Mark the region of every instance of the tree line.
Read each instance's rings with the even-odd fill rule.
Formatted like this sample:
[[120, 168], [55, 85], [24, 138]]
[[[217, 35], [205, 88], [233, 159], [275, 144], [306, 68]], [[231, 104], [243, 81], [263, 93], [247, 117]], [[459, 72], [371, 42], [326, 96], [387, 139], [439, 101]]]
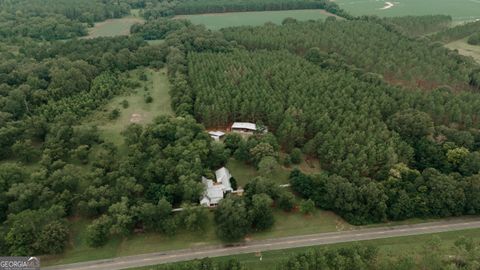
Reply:
[[418, 37], [437, 32], [445, 30], [451, 26], [452, 20], [451, 16], [447, 15], [426, 15], [424, 16], [413, 16], [391, 17], [386, 17], [381, 19], [385, 22], [383, 23], [389, 24], [393, 27], [398, 31], [405, 35], [413, 37]]
[[215, 0], [203, 1], [189, 0], [180, 2], [174, 9], [175, 14], [179, 15], [184, 14], [218, 13], [231, 12], [261, 11], [278, 10], [314, 9], [323, 9], [333, 14], [341, 16], [348, 14], [339, 7], [336, 3], [325, 0], [284, 0], [280, 1], [262, 0], [237, 0], [233, 1]]
[[439, 41], [443, 43], [447, 43], [468, 37], [469, 36], [478, 32], [480, 27], [480, 21], [474, 21], [476, 22], [471, 22], [456, 26], [456, 27], [446, 29], [435, 34], [430, 37], [431, 39], [435, 41]]
[[280, 1], [264, 0], [237, 0], [233, 1], [215, 0], [202, 1], [192, 0], [179, 0], [177, 1], [153, 1], [146, 3], [145, 8], [142, 13], [146, 19], [157, 19], [161, 17], [168, 17], [176, 15], [212, 13], [238, 12], [255, 11], [285, 10], [308, 9], [323, 9], [333, 14], [346, 18], [353, 18], [346, 11], [342, 9], [334, 2], [327, 0], [284, 0]]

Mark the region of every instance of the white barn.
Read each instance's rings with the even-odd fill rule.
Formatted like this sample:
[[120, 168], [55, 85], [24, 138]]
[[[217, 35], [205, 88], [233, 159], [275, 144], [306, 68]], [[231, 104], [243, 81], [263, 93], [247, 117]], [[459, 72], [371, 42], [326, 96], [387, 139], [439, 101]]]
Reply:
[[233, 132], [248, 133], [252, 133], [256, 131], [257, 131], [257, 127], [255, 123], [245, 122], [234, 122], [232, 125], [231, 129]]
[[227, 168], [223, 167], [215, 172], [216, 178], [216, 183], [213, 180], [202, 177], [202, 182], [205, 186], [205, 190], [204, 195], [200, 202], [201, 205], [209, 207], [213, 207], [217, 205], [223, 199], [226, 194], [233, 192], [230, 181], [231, 177], [232, 177], [230, 173]]

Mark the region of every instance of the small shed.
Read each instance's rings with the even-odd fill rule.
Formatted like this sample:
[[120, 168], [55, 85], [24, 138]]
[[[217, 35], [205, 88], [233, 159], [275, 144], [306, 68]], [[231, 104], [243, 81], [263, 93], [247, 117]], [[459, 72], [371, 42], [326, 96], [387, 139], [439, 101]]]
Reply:
[[210, 131], [208, 132], [210, 136], [210, 137], [216, 141], [220, 141], [220, 140], [225, 134], [224, 132], [220, 131]]

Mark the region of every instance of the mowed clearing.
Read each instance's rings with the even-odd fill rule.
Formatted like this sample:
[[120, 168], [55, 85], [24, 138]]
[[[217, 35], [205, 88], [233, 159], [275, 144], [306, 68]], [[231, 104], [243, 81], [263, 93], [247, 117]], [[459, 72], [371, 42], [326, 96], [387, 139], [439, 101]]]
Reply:
[[[100, 111], [90, 116], [86, 122], [91, 125], [97, 125], [104, 139], [113, 143], [118, 146], [122, 146], [123, 140], [121, 133], [130, 123], [146, 124], [152, 121], [156, 116], [165, 115], [174, 115], [170, 103], [170, 94], [169, 96], [170, 85], [167, 78], [166, 69], [158, 70], [146, 69], [147, 81], [143, 82], [141, 86], [135, 89], [131, 89], [124, 94], [114, 98]], [[120, 116], [116, 119], [110, 120], [107, 115], [114, 109], [120, 110]], [[140, 70], [136, 70], [130, 74], [136, 80], [138, 80]], [[150, 103], [146, 103], [145, 97], [148, 93], [154, 100]], [[128, 107], [124, 108], [121, 103], [125, 100], [128, 102]]]
[[480, 63], [480, 46], [476, 45], [471, 45], [466, 42], [467, 38], [459, 40], [446, 44], [445, 46], [450, 49], [454, 50], [458, 50], [459, 53], [463, 55], [472, 57], [473, 59], [479, 63]]
[[[42, 257], [42, 265], [47, 266], [73, 263], [92, 260], [106, 259], [117, 257], [190, 248], [199, 248], [222, 243], [215, 235], [214, 213], [210, 211], [208, 221], [205, 231], [189, 232], [183, 230], [179, 231], [173, 236], [168, 236], [157, 233], [137, 233], [125, 238], [118, 236], [113, 237], [108, 241], [106, 245], [98, 248], [89, 247], [86, 242], [86, 228], [92, 221], [83, 219], [70, 221], [70, 225], [72, 229], [72, 236], [68, 245], [66, 252], [60, 255], [46, 256]], [[354, 228], [332, 212], [319, 210], [317, 209], [311, 216], [305, 216], [296, 211], [288, 213], [275, 209], [274, 213], [276, 222], [273, 228], [265, 232], [252, 234], [247, 237], [250, 240], [257, 240], [281, 237], [338, 231], [349, 230]]]
[[253, 26], [262, 25], [267, 22], [271, 22], [279, 25], [285, 18], [290, 17], [301, 21], [325, 19], [326, 18], [334, 15], [323, 10], [288, 10], [286, 11], [271, 11], [249, 12], [225, 13], [204, 14], [196, 15], [185, 15], [177, 16], [174, 18], [183, 19], [187, 19], [196, 24], [204, 24], [208, 29], [216, 30], [227, 27], [242, 26], [246, 25]]
[[354, 15], [377, 15], [383, 17], [414, 15], [436, 15], [440, 14], [453, 16], [452, 17], [455, 22], [470, 21], [480, 19], [480, 0], [399, 0], [395, 1], [363, 0], [335, 0], [336, 3], [342, 8]]
[[95, 23], [94, 27], [88, 29], [89, 35], [84, 38], [110, 37], [126, 35], [130, 35], [130, 27], [136, 23], [141, 23], [145, 21], [141, 18], [133, 17], [124, 17], [126, 18], [114, 19], [110, 19], [103, 22]]

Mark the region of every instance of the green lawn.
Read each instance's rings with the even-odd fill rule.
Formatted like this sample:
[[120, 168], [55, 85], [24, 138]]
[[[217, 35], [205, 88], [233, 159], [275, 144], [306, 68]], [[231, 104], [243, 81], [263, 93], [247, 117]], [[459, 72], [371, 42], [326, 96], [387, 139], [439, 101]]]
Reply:
[[[480, 229], [467, 230], [441, 233], [420, 235], [416, 236], [400, 237], [363, 241], [361, 243], [373, 245], [379, 248], [379, 258], [388, 258], [404, 256], [405, 255], [414, 256], [428, 252], [424, 248], [425, 242], [431, 239], [435, 235], [439, 236], [442, 240], [441, 245], [441, 253], [445, 255], [453, 254], [454, 250], [454, 243], [461, 235], [467, 238], [480, 239]], [[247, 269], [252, 270], [275, 270], [278, 263], [285, 259], [292, 254], [306, 251], [313, 248], [311, 247], [300, 248], [263, 252], [261, 253], [262, 259], [260, 262], [259, 253], [242, 254], [216, 258], [214, 259], [220, 261], [225, 261], [233, 257], [245, 264]], [[135, 270], [160, 270], [162, 266], [150, 266], [148, 267], [135, 268]], [[328, 247], [339, 247], [351, 245], [351, 243], [336, 244], [328, 245]]]
[[[455, 21], [471, 21], [480, 18], [480, 0], [392, 0], [388, 1], [368, 0], [336, 0], [335, 2], [342, 8], [354, 15], [376, 15], [386, 17], [412, 15], [436, 15], [438, 14], [451, 15]], [[386, 9], [382, 9], [386, 4], [386, 2], [391, 2], [393, 7]]]
[[[232, 175], [237, 181], [238, 187], [245, 187], [246, 184], [251, 181], [254, 177], [259, 176], [258, 172], [254, 166], [246, 164], [233, 158], [230, 158], [226, 166], [228, 168]], [[290, 174], [291, 168], [286, 168], [280, 165], [269, 178], [273, 180], [280, 185], [281, 184], [289, 184], [289, 178], [288, 180]]]
[[108, 37], [126, 35], [130, 35], [130, 28], [133, 24], [138, 23], [142, 23], [144, 20], [140, 18], [129, 16], [131, 17], [127, 17], [118, 19], [111, 19], [101, 22], [95, 23], [94, 27], [88, 29], [89, 34], [86, 38]]
[[480, 46], [476, 45], [471, 45], [466, 42], [467, 38], [459, 40], [446, 44], [445, 46], [453, 50], [457, 49], [460, 54], [471, 57], [479, 63], [480, 63]]
[[[92, 248], [87, 246], [85, 240], [86, 228], [91, 221], [85, 220], [71, 220], [72, 232], [72, 237], [68, 247], [64, 254], [57, 256], [42, 257], [42, 264], [46, 266], [72, 263], [91, 260], [105, 259], [114, 257], [156, 252], [170, 250], [190, 248], [213, 245], [220, 243], [215, 234], [213, 220], [213, 211], [210, 215], [210, 220], [205, 232], [194, 233], [181, 231], [172, 237], [154, 233], [139, 233], [123, 239], [118, 237], [111, 239], [105, 246], [98, 248]], [[274, 213], [276, 222], [273, 228], [268, 231], [249, 235], [248, 239], [255, 240], [306, 234], [329, 232], [345, 230], [353, 227], [331, 212], [318, 210], [310, 216], [304, 216], [297, 212], [286, 213], [276, 209]]]
[[[97, 112], [88, 117], [85, 122], [91, 125], [97, 125], [104, 139], [114, 143], [118, 146], [122, 146], [123, 140], [120, 133], [129, 125], [134, 121], [138, 121], [138, 123], [143, 124], [151, 122], [156, 116], [163, 115], [174, 115], [170, 105], [170, 97], [169, 93], [170, 87], [165, 68], [158, 71], [147, 69], [146, 72], [148, 78], [146, 82], [142, 82], [142, 86], [136, 89], [131, 89], [126, 93], [112, 99], [107, 105]], [[109, 120], [108, 115], [114, 109], [120, 109], [120, 118], [113, 120]], [[146, 103], [144, 97], [147, 92], [153, 97], [153, 102]], [[129, 105], [126, 109], [122, 107], [121, 102], [126, 99]], [[139, 69], [131, 73], [131, 77], [138, 78]], [[145, 91], [144, 87], [148, 88]]]
[[334, 15], [322, 10], [288, 10], [286, 11], [273, 11], [251, 12], [225, 13], [206, 14], [194, 15], [186, 15], [176, 16], [175, 18], [187, 19], [196, 24], [204, 24], [208, 29], [216, 30], [227, 27], [247, 25], [255, 26], [262, 25], [267, 22], [272, 22], [276, 24], [281, 24], [282, 20], [288, 17], [295, 18], [302, 21], [323, 19]]
[[[310, 160], [307, 162], [303, 156], [302, 161], [299, 165], [292, 165], [288, 168], [280, 165], [277, 169], [269, 178], [273, 180], [279, 184], [289, 184], [289, 176], [291, 171], [296, 168], [307, 174], [320, 173], [321, 169], [319, 161], [315, 159]], [[246, 164], [233, 158], [230, 158], [226, 166], [237, 181], [239, 187], [243, 187], [255, 177], [259, 176], [258, 172], [254, 166]], [[279, 159], [282, 160], [284, 155], [282, 152]]]

